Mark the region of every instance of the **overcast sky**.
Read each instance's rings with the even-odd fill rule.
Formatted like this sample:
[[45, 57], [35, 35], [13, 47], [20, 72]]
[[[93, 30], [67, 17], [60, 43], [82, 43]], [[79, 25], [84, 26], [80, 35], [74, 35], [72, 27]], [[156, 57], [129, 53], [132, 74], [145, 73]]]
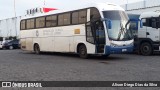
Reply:
[[[60, 9], [73, 8], [80, 5], [91, 2], [109, 2], [121, 5], [122, 4], [123, 4], [127, 3], [127, 0], [45, 0], [46, 4], [45, 7], [51, 7]], [[16, 10], [17, 16], [20, 16], [25, 14], [27, 9], [39, 7], [44, 7], [44, 0], [15, 0], [16, 4]], [[2, 19], [14, 17], [14, 0], [0, 0], [0, 20]], [[138, 1], [142, 1], [140, 0], [128, 0], [128, 3], [137, 2]]]

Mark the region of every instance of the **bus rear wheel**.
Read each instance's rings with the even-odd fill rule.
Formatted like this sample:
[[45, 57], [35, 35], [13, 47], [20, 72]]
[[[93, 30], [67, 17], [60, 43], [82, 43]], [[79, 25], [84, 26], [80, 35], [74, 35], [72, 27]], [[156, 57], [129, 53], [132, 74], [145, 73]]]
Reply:
[[38, 44], [35, 44], [34, 46], [34, 50], [35, 54], [40, 54], [40, 48]]
[[140, 53], [145, 56], [147, 56], [152, 55], [152, 51], [153, 51], [151, 44], [147, 42], [143, 43], [142, 43], [140, 47]]
[[79, 55], [81, 58], [87, 59], [88, 57], [87, 50], [85, 45], [80, 45], [78, 49]]

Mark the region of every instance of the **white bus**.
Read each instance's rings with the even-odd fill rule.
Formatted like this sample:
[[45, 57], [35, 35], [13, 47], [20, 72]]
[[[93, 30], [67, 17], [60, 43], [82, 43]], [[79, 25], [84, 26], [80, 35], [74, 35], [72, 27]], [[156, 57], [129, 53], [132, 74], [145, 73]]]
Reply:
[[132, 52], [133, 48], [133, 39], [132, 34], [128, 28], [129, 28], [129, 19], [127, 15], [124, 10], [119, 6], [114, 4], [108, 3], [99, 3], [97, 4], [91, 4], [87, 6], [87, 5], [77, 9], [71, 10], [62, 11], [60, 10], [54, 11], [51, 13], [41, 15], [37, 16], [23, 18], [20, 23], [20, 27], [21, 29], [20, 34], [20, 38], [21, 46], [22, 50], [33, 51], [37, 54], [41, 52], [64, 52], [75, 53], [79, 54], [80, 57], [85, 58], [92, 54], [107, 56], [111, 54], [118, 53], [128, 52]]

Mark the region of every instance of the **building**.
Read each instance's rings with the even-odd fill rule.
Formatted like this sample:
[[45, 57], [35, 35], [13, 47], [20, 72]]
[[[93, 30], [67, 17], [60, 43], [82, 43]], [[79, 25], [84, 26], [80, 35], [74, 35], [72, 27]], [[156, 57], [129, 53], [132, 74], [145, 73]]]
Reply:
[[58, 10], [55, 8], [36, 8], [32, 9], [26, 10], [26, 15], [25, 16], [21, 16], [9, 18], [1, 20], [0, 21], [0, 37], [4, 37], [15, 36], [19, 37], [20, 29], [20, 21], [22, 17], [30, 16], [34, 16], [35, 15], [36, 16], [38, 14], [46, 13], [53, 10]]
[[15, 36], [19, 36], [19, 32], [20, 28], [19, 24], [20, 22], [21, 16], [19, 16], [17, 17], [9, 18], [1, 20], [0, 21], [0, 36], [2, 37]]
[[121, 7], [123, 7], [126, 11], [127, 13], [132, 14], [140, 14], [144, 12], [155, 11], [160, 11], [160, 0], [146, 0], [142, 1], [133, 3], [125, 4], [126, 5], [121, 5]]

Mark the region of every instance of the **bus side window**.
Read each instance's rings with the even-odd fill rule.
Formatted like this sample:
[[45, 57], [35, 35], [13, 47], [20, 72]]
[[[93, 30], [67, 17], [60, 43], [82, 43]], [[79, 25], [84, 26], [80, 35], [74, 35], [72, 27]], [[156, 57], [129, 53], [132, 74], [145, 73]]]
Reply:
[[86, 23], [87, 19], [87, 10], [80, 10], [79, 13], [79, 24]]
[[63, 19], [64, 19], [63, 14], [59, 15], [58, 16], [58, 25], [60, 26], [64, 24]]
[[34, 25], [35, 27], [34, 20], [35, 19], [28, 19], [26, 22], [27, 25], [26, 26], [27, 29], [34, 29], [35, 28]]
[[57, 26], [57, 15], [53, 15], [51, 16], [47, 16], [46, 19], [46, 27], [47, 27]]
[[36, 18], [36, 28], [41, 28], [45, 27], [45, 17], [38, 17], [40, 18]]
[[100, 20], [101, 17], [99, 12], [97, 8], [91, 8], [90, 16], [90, 20], [93, 22], [94, 21]]
[[78, 18], [79, 20], [78, 16], [79, 16], [77, 11], [75, 12], [73, 12], [72, 15], [72, 24], [78, 24]]
[[64, 13], [66, 14], [62, 14], [64, 15], [63, 18], [64, 25], [68, 25], [71, 24], [70, 13]]
[[33, 29], [35, 28], [35, 19], [31, 19], [30, 24], [30, 28]]
[[26, 28], [26, 21], [24, 20], [22, 20], [20, 24], [20, 26], [21, 30], [25, 30]]
[[29, 29], [30, 29], [30, 20], [26, 20], [26, 28]]
[[93, 44], [96, 43], [94, 41], [93, 32], [91, 28], [91, 22], [87, 22], [86, 25], [86, 37], [87, 41]]

